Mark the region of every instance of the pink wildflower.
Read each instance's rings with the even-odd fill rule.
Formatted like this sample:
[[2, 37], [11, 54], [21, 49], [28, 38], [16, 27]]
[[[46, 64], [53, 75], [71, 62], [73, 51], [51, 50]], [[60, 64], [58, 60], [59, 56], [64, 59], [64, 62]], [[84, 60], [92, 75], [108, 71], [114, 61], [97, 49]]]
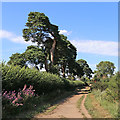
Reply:
[[6, 95], [7, 91], [5, 91], [3, 95], [4, 97]]
[[18, 102], [18, 98], [16, 98], [12, 103], [14, 104], [17, 100]]
[[23, 90], [22, 90], [23, 92], [26, 88], [27, 87], [25, 83]]
[[23, 104], [21, 102], [19, 105], [23, 106]]
[[17, 97], [19, 98], [17, 99], [22, 99], [22, 97], [20, 95], [19, 93]]
[[17, 104], [16, 102], [16, 106], [19, 106], [18, 102]]

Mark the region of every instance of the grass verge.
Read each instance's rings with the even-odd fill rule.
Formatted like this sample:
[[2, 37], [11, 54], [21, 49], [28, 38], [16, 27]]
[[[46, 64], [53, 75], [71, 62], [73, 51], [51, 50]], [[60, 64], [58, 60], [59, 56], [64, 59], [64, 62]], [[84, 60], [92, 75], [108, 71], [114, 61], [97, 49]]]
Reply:
[[92, 103], [92, 99], [90, 98], [90, 94], [88, 94], [86, 99], [85, 102], [85, 106], [89, 113], [92, 117], [93, 118], [100, 118], [99, 113], [95, 108]]
[[90, 95], [89, 93], [85, 101], [85, 106], [89, 113], [92, 117], [93, 118], [112, 118], [112, 117], [108, 111], [103, 108], [103, 106], [101, 106], [101, 104], [99, 102], [91, 92]]
[[98, 90], [96, 91], [91, 92], [93, 93], [96, 99], [105, 110], [109, 111], [110, 115], [111, 113], [112, 118], [117, 118], [118, 116], [118, 111], [119, 103], [117, 102], [112, 102], [111, 100], [109, 101], [102, 97], [103, 94], [105, 94], [104, 90], [103, 92], [101, 92]]

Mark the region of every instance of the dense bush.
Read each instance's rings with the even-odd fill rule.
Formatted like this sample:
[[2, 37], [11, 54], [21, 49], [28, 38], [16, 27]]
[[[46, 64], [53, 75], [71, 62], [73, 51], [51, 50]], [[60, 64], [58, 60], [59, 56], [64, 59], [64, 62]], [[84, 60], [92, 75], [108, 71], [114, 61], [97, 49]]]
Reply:
[[107, 94], [113, 98], [115, 100], [119, 100], [118, 94], [119, 96], [119, 91], [120, 77], [120, 73], [115, 73], [117, 74], [113, 76], [110, 80], [108, 84], [108, 88], [106, 90]]
[[92, 88], [97, 89], [95, 90], [99, 90], [103, 93], [105, 94], [101, 94], [101, 97], [109, 101], [114, 102], [115, 100], [119, 100], [118, 95], [119, 92], [117, 91], [120, 89], [118, 89], [120, 81], [120, 73], [116, 73], [115, 75], [110, 78], [102, 79], [99, 80], [101, 81], [97, 81], [97, 82], [93, 84]]
[[48, 93], [55, 90], [60, 89], [64, 89], [68, 90], [76, 88], [74, 87], [83, 86], [84, 84], [84, 82], [78, 81], [74, 81], [74, 82], [67, 79], [63, 79], [56, 75], [45, 72], [40, 72], [34, 69], [26, 68], [25, 67], [21, 68], [18, 66], [10, 66], [3, 64], [2, 67], [2, 87], [3, 91], [4, 89], [8, 91], [11, 90], [18, 90], [19, 88], [22, 89], [25, 84], [28, 86], [32, 85], [33, 86], [34, 86], [35, 91], [38, 95]]
[[108, 86], [108, 82], [99, 81], [95, 83], [94, 82], [92, 88], [95, 89], [97, 89], [98, 91], [98, 89], [102, 91], [104, 91]]

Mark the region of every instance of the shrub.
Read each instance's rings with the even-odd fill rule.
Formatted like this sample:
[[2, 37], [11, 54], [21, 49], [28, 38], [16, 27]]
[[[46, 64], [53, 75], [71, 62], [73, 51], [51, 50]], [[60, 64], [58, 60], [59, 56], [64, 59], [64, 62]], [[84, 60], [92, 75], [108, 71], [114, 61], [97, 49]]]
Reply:
[[33, 85], [35, 89], [35, 93], [39, 95], [49, 93], [55, 90], [56, 91], [58, 89], [64, 89], [69, 90], [73, 89], [78, 86], [82, 86], [85, 84], [82, 82], [77, 82], [79, 81], [74, 82], [64, 78], [61, 78], [57, 75], [45, 72], [40, 72], [37, 70], [23, 67], [23, 68], [18, 67], [20, 66], [13, 66], [3, 65], [2, 68], [2, 87], [3, 91], [4, 89], [8, 91], [11, 90], [18, 90], [19, 88], [22, 89], [22, 87], [26, 84], [28, 86]]
[[108, 82], [103, 82], [97, 81], [99, 82], [93, 83], [92, 89], [97, 89], [98, 91], [98, 89], [102, 91], [104, 91], [108, 86]]
[[117, 100], [118, 101], [119, 100], [118, 96], [119, 94], [118, 95], [119, 91], [118, 87], [119, 89], [120, 77], [120, 73], [119, 72], [117, 73], [113, 76], [110, 78], [102, 79], [98, 82], [94, 83], [92, 87], [95, 89], [102, 91], [100, 92], [104, 91], [104, 94], [102, 94], [102, 98], [107, 100], [108, 101], [113, 102]]

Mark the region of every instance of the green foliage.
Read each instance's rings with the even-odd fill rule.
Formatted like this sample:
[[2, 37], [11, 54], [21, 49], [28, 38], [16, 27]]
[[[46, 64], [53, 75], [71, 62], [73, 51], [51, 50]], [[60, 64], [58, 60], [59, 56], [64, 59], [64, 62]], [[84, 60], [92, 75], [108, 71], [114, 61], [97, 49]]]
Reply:
[[79, 79], [82, 81], [87, 85], [92, 84], [92, 80], [87, 77], [83, 76]]
[[84, 76], [89, 78], [89, 79], [93, 76], [90, 74], [93, 74], [93, 72], [91, 68], [89, 66], [87, 62], [88, 61], [82, 60], [84, 59], [81, 59], [77, 60], [77, 62], [83, 70], [83, 74]]
[[77, 80], [72, 82], [75, 84], [75, 88], [76, 86], [79, 87], [84, 85], [86, 84], [82, 81]]
[[[44, 68], [43, 67], [44, 62], [45, 64], [45, 54], [41, 51], [43, 50], [35, 46], [31, 45], [32, 46], [28, 46], [25, 52], [23, 53], [26, 60], [26, 62], [28, 62], [30, 64], [36, 65], [34, 66], [37, 67], [37, 65], [40, 65], [40, 69]], [[38, 69], [39, 69], [39, 68], [38, 67]]]
[[95, 72], [97, 76], [97, 77], [102, 78], [111, 77], [113, 75], [114, 71], [115, 68], [114, 63], [113, 63], [109, 61], [102, 61], [97, 65], [96, 69], [97, 69]]
[[19, 90], [17, 89], [21, 88], [21, 90], [25, 83], [28, 87], [30, 85], [34, 86], [35, 92], [40, 95], [41, 94], [50, 93], [52, 91], [59, 89], [68, 89], [66, 90], [72, 89], [76, 89], [74, 88], [78, 86], [82, 86], [85, 84], [82, 82], [77, 82], [79, 81], [74, 82], [69, 80], [60, 78], [58, 75], [52, 74], [45, 72], [40, 72], [34, 69], [25, 68], [25, 67], [22, 68], [18, 66], [12, 66], [14, 65], [8, 66], [9, 65], [4, 65], [2, 68], [2, 89], [4, 89], [8, 91], [11, 90]]
[[105, 119], [107, 118], [118, 119], [118, 104], [114, 103], [112, 103], [108, 101], [101, 97], [102, 94], [104, 94], [104, 92], [102, 92], [99, 90], [95, 91], [97, 90], [93, 91], [90, 95], [89, 93], [85, 101], [85, 106], [87, 109], [89, 113], [92, 117], [93, 118], [104, 118], [102, 119], [106, 118]]
[[60, 37], [61, 35], [61, 40], [59, 41], [57, 41], [57, 43], [55, 51], [55, 65], [56, 63], [59, 67], [60, 65], [60, 70], [63, 74], [63, 77], [69, 76], [66, 74], [70, 73], [68, 74], [72, 74], [76, 75], [79, 74], [81, 75], [83, 71], [82, 72], [80, 65], [79, 67], [75, 60], [76, 59], [77, 51], [75, 46], [68, 40], [67, 41], [67, 37], [61, 34]]
[[103, 95], [103, 98], [111, 102], [114, 102], [115, 100], [119, 100], [118, 95], [119, 89], [118, 89], [120, 81], [120, 74], [118, 71], [115, 75], [110, 78], [103, 79], [99, 79], [101, 80], [93, 84], [92, 88], [97, 89], [95, 90], [100, 90], [101, 92], [105, 91]]
[[96, 89], [95, 90], [94, 89], [92, 93], [96, 96], [97, 100], [101, 103], [102, 106], [110, 112], [113, 117], [119, 117], [118, 115], [118, 111], [119, 95], [119, 88], [118, 90], [120, 83], [120, 74], [118, 71], [114, 76], [113, 74], [111, 78], [99, 78], [99, 81], [95, 81], [97, 82], [93, 84], [92, 88]]
[[92, 88], [97, 89], [95, 90], [100, 90], [102, 92], [101, 97], [106, 100], [110, 102], [114, 102], [119, 100], [118, 95], [118, 88], [120, 80], [120, 74], [118, 71], [114, 76], [113, 74], [115, 67], [113, 63], [108, 61], [104, 61], [100, 62], [97, 66], [97, 71], [95, 71], [95, 75], [93, 79], [95, 82], [93, 84]]
[[102, 91], [104, 91], [108, 86], [108, 82], [103, 82], [97, 81], [99, 82], [94, 83], [92, 87], [94, 89], [98, 89]]
[[84, 72], [82, 67], [74, 60], [72, 61], [71, 61], [69, 65], [70, 65], [70, 70], [69, 70], [72, 75], [75, 76], [76, 75], [80, 77], [84, 75]]
[[[68, 70], [70, 74], [77, 75], [81, 76], [82, 72], [83, 72], [80, 66], [79, 67], [75, 61], [77, 53], [77, 51], [74, 45], [68, 40], [67, 41], [67, 37], [63, 35], [60, 35], [58, 30], [58, 26], [51, 24], [50, 20], [49, 19], [44, 13], [34, 12], [30, 12], [28, 15], [28, 19], [26, 24], [26, 28], [24, 29], [23, 30], [23, 37], [25, 40], [26, 41], [31, 41], [35, 43], [37, 43], [37, 47], [42, 49], [42, 51], [44, 54], [46, 59], [44, 62], [45, 68], [47, 72], [53, 73], [57, 74], [61, 72], [63, 73], [63, 77], [66, 77], [66, 74]], [[33, 54], [33, 50], [31, 53], [30, 51], [26, 53], [28, 57], [30, 62], [35, 63], [36, 59], [42, 55], [42, 53], [38, 54], [41, 55], [37, 57], [36, 53]], [[35, 56], [33, 57], [31, 59], [31, 56]], [[44, 66], [42, 65], [41, 65], [42, 67]], [[59, 71], [58, 69], [59, 67]]]
[[119, 102], [115, 101], [113, 97], [107, 93], [107, 90], [101, 92], [100, 90], [95, 90], [92, 92], [95, 96], [95, 97], [102, 107], [104, 107], [104, 109], [108, 110], [112, 117], [114, 118], [118, 118], [119, 117], [118, 114], [119, 116], [118, 112]]
[[16, 66], [17, 65], [21, 66], [19, 67], [27, 66], [26, 63], [26, 61], [24, 55], [19, 53], [14, 53], [16, 54], [12, 54], [12, 57], [11, 55], [9, 62], [8, 60], [8, 64], [12, 64]]
[[28, 19], [26, 24], [26, 28], [24, 29], [23, 30], [23, 37], [25, 40], [26, 41], [31, 41], [35, 43], [37, 43], [38, 47], [41, 47], [44, 52], [48, 58], [48, 54], [51, 58], [50, 59], [50, 63], [51, 61], [53, 65], [54, 59], [53, 61], [55, 48], [56, 44], [57, 43], [55, 42], [60, 40], [59, 30], [58, 32], [58, 26], [51, 24], [48, 17], [43, 13], [37, 12], [30, 12], [28, 15]]
[[[18, 65], [21, 67], [25, 67], [23, 66], [27, 67], [29, 65], [36, 66], [34, 67], [38, 69], [38, 70], [43, 68], [43, 64], [45, 63], [45, 54], [41, 51], [43, 50], [35, 46], [31, 45], [32, 46], [28, 46], [25, 52], [21, 54], [20, 53], [12, 54], [12, 56], [11, 56], [9, 61], [8, 62], [9, 65], [11, 65], [11, 64], [15, 66]], [[37, 65], [41, 66], [39, 67], [39, 69]]]
[[60, 67], [57, 65], [51, 65], [53, 66], [49, 65], [49, 72], [57, 75], [60, 75]]
[[107, 93], [110, 97], [111, 95], [111, 99], [112, 98], [115, 100], [119, 100], [118, 94], [119, 96], [119, 91], [120, 77], [120, 73], [119, 72], [117, 73], [109, 80], [108, 87], [106, 90]]

